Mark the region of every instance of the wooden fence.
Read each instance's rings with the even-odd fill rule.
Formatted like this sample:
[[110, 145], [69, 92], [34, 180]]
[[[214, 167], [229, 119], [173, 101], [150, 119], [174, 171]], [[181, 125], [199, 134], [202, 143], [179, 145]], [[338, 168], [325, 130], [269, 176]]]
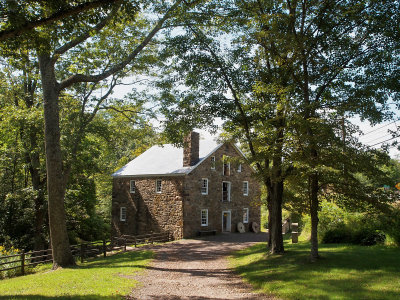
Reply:
[[[118, 237], [114, 237], [112, 241], [104, 240], [101, 242], [97, 242], [83, 243], [79, 245], [72, 245], [71, 248], [72, 255], [76, 258], [80, 257], [80, 262], [83, 263], [86, 258], [95, 257], [102, 255], [106, 258], [107, 252], [118, 250], [126, 251], [128, 245], [136, 247], [139, 245], [148, 244], [152, 244], [155, 242], [165, 242], [170, 241], [170, 237], [169, 233], [151, 233], [149, 234], [135, 236], [125, 235]], [[43, 263], [53, 261], [52, 252], [52, 248], [44, 250], [25, 252], [18, 254], [4, 256], [0, 256], [0, 272], [19, 269], [21, 275], [25, 275], [27, 267], [34, 266]]]
[[152, 244], [155, 242], [159, 243], [162, 242], [167, 242], [171, 240], [170, 236], [171, 235], [167, 232], [163, 233], [153, 233], [141, 235], [132, 236], [130, 235], [123, 235], [119, 237], [115, 237], [113, 240], [113, 244], [117, 247], [117, 246], [124, 247], [125, 252], [126, 250], [126, 246], [129, 245], [136, 247], [139, 245], [148, 244]]

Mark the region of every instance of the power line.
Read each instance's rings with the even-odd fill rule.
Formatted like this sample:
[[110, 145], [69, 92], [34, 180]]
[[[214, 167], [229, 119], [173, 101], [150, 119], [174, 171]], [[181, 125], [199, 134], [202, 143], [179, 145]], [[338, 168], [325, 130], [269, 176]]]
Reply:
[[369, 144], [378, 140], [384, 139], [388, 137], [389, 137], [393, 136], [391, 134], [387, 134], [376, 138], [374, 138], [371, 140], [364, 142], [362, 143], [366, 144]]
[[367, 135], [380, 129], [388, 126], [396, 122], [397, 121], [393, 121], [393, 122], [386, 124], [380, 127], [370, 131], [364, 134], [363, 136]]
[[393, 137], [389, 139], [385, 140], [381, 142], [375, 143], [377, 144], [370, 145], [370, 147], [374, 147], [375, 146], [386, 142], [394, 139], [396, 139], [400, 136], [395, 136], [397, 137]]

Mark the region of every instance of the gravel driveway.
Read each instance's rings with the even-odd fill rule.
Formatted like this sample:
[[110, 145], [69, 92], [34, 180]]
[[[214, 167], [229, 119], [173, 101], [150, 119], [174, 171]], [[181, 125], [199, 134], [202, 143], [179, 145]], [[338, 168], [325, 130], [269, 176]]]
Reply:
[[155, 258], [144, 275], [138, 277], [137, 280], [142, 283], [140, 288], [134, 290], [128, 299], [166, 299], [170, 300], [181, 299], [193, 299], [197, 300], [214, 299], [274, 299], [269, 296], [253, 293], [250, 285], [243, 282], [228, 266], [227, 256], [233, 251], [248, 247], [258, 242], [267, 241], [267, 236], [264, 232], [256, 234], [252, 233], [233, 233], [229, 234], [221, 234], [198, 239], [181, 240], [177, 242], [148, 248], [156, 252]]

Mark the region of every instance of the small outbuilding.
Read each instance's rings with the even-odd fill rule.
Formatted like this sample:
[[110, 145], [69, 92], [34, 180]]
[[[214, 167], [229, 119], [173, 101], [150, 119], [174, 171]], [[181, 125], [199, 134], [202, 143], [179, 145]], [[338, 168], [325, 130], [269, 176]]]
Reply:
[[260, 223], [260, 187], [253, 175], [254, 171], [236, 145], [229, 143], [218, 143], [212, 140], [202, 140], [198, 132], [191, 132], [185, 139], [183, 149], [170, 144], [152, 147], [113, 174], [112, 209], [112, 236], [129, 235], [138, 235], [152, 232], [169, 232], [172, 238], [177, 239], [192, 237], [201, 232], [235, 232], [239, 222], [243, 223], [246, 231], [250, 231], [250, 222]]

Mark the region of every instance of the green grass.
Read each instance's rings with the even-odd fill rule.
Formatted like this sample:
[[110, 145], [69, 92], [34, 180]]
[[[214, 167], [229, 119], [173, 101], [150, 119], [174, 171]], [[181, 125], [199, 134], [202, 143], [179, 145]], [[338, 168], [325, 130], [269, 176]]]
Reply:
[[259, 292], [274, 295], [283, 299], [400, 299], [400, 248], [377, 246], [370, 247], [334, 244], [326, 245], [320, 245], [320, 253], [322, 257], [319, 261], [312, 263], [309, 258], [310, 246], [308, 242], [301, 242], [297, 244], [285, 243], [286, 254], [277, 256], [266, 255], [266, 244], [262, 243], [235, 253], [231, 259], [231, 264], [242, 277], [251, 284]]
[[60, 269], [55, 271], [47, 270], [42, 270], [38, 273], [25, 276], [8, 279], [0, 280], [0, 299], [109, 299], [121, 299], [121, 296], [129, 294], [131, 290], [136, 287], [138, 282], [133, 278], [148, 265], [153, 255], [151, 251], [135, 251], [112, 255], [105, 258], [99, 258], [85, 263], [76, 267]]

